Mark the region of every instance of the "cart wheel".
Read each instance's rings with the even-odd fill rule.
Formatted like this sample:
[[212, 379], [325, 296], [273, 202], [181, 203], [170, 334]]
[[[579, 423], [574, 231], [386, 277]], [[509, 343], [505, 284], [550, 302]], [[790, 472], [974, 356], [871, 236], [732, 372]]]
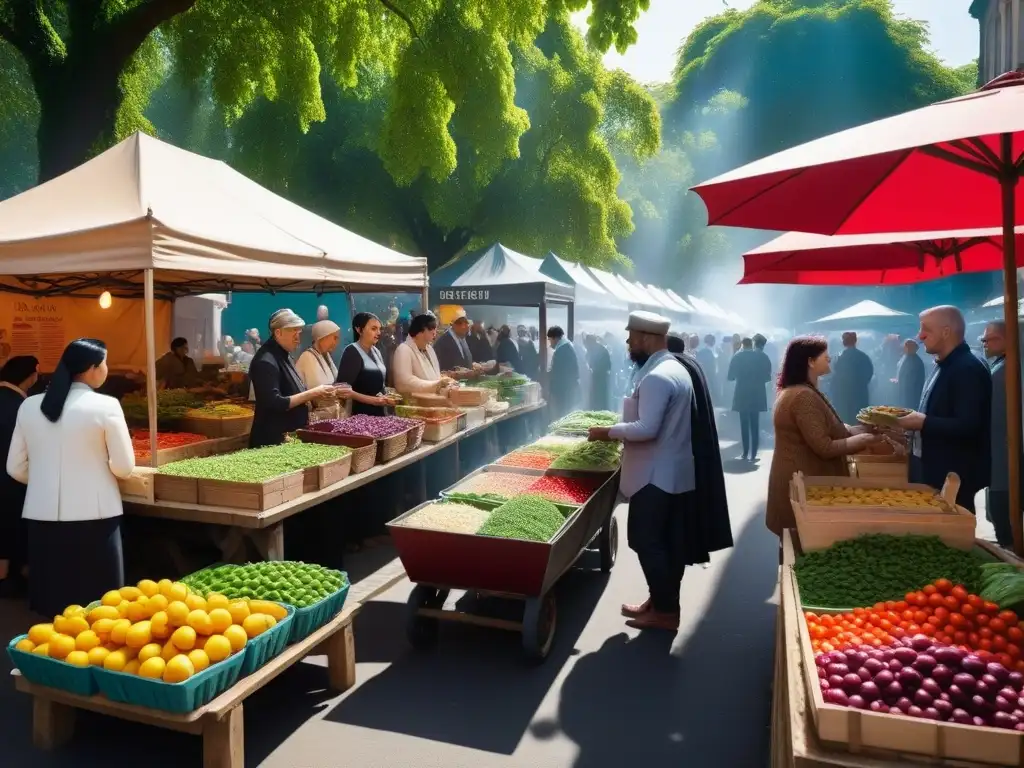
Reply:
[[406, 632], [409, 643], [418, 650], [428, 650], [436, 645], [439, 631], [439, 621], [434, 618], [420, 616], [418, 612], [420, 608], [441, 608], [448, 596], [448, 590], [439, 590], [433, 587], [418, 584], [413, 590], [407, 602], [407, 613]]
[[543, 661], [547, 656], [552, 646], [556, 628], [557, 618], [557, 607], [554, 592], [550, 591], [545, 595], [539, 598], [528, 598], [525, 604], [522, 634], [522, 640], [524, 649], [531, 658], [537, 661]]
[[603, 573], [609, 573], [616, 562], [618, 546], [618, 525], [616, 517], [613, 515], [602, 529], [599, 535], [600, 569]]

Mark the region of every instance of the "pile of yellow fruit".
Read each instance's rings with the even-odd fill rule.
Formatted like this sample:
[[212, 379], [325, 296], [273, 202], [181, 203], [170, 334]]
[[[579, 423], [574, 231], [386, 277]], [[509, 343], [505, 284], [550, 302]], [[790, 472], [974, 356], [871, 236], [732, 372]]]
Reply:
[[164, 579], [158, 582], [147, 580], [106, 593], [98, 606], [89, 609], [78, 605], [70, 605], [50, 623], [34, 625], [16, 647], [20, 650], [46, 656], [80, 667], [93, 666], [170, 683], [178, 683], [244, 649], [247, 642], [273, 627], [287, 612], [281, 604], [261, 600], [229, 599], [222, 594], [211, 593], [205, 598], [193, 592], [184, 584]]
[[807, 486], [806, 491], [807, 501], [815, 506], [861, 506], [890, 507], [904, 509], [926, 509], [946, 512], [946, 506], [941, 498], [933, 492], [909, 489], [880, 489], [845, 487]]

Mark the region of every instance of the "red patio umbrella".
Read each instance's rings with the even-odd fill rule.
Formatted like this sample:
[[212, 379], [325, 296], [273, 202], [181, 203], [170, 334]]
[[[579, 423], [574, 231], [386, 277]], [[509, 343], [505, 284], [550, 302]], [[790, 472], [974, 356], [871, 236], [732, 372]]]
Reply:
[[708, 208], [709, 224], [844, 235], [884, 232], [921, 232], [1002, 227], [1004, 241], [1003, 268], [1008, 352], [1006, 370], [1009, 490], [1015, 552], [1024, 554], [1020, 500], [1021, 395], [1017, 293], [1014, 229], [1017, 219], [1024, 220], [1024, 201], [1015, 192], [1024, 169], [1024, 87], [1024, 69], [1004, 74], [976, 92], [818, 139], [754, 162], [694, 187]]
[[[840, 236], [830, 236], [793, 232], [782, 235], [744, 254], [744, 274], [740, 284], [786, 284], [831, 286], [902, 285], [938, 279], [956, 274], [1001, 270], [1003, 263], [1002, 232], [998, 229], [923, 233], [894, 233]], [[1024, 267], [1024, 227], [1017, 227], [1015, 237], [1018, 255], [1017, 266]]]

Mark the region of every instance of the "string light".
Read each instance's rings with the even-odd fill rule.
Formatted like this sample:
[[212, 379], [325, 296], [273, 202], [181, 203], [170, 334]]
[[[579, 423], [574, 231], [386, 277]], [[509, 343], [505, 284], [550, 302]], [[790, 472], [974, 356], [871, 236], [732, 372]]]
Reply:
[[112, 304], [112, 297], [109, 291], [103, 291], [99, 297], [99, 306], [103, 309], [109, 309]]

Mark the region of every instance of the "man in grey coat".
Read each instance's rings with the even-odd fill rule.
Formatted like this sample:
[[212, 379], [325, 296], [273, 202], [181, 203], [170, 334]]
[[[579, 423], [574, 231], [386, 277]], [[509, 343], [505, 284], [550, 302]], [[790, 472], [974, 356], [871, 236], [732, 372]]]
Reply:
[[1004, 321], [988, 323], [980, 340], [990, 368], [992, 387], [991, 414], [991, 481], [986, 493], [986, 516], [994, 527], [998, 544], [1005, 548], [1012, 548], [1013, 539], [1009, 516], [1009, 505], [1007, 439], [1005, 364], [1006, 341]]

